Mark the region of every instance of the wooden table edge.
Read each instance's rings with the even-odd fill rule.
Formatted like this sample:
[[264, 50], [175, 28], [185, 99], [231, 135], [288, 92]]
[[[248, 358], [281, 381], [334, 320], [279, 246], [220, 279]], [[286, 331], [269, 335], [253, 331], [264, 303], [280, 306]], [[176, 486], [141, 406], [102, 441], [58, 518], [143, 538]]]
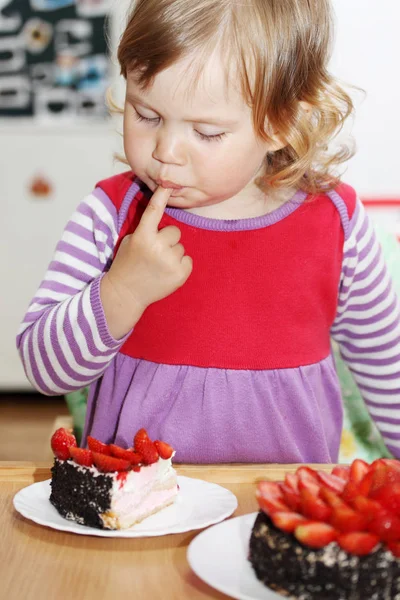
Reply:
[[[298, 464], [227, 464], [197, 465], [175, 464], [178, 475], [202, 479], [210, 482], [221, 483], [246, 484], [255, 483], [261, 479], [276, 480], [282, 480], [287, 472], [293, 472], [302, 465]], [[22, 482], [28, 484], [45, 480], [51, 477], [50, 471], [52, 463], [48, 461], [39, 462], [21, 461], [0, 461], [0, 482]], [[308, 464], [314, 469], [328, 472], [332, 470], [334, 464]]]

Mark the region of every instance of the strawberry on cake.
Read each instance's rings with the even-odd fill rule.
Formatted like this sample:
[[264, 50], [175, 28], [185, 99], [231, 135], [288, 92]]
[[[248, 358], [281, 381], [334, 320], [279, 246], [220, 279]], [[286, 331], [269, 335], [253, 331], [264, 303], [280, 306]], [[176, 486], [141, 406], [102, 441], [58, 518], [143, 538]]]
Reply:
[[264, 584], [285, 596], [294, 597], [299, 600], [400, 600], [400, 461], [380, 458], [369, 465], [358, 458], [348, 467], [336, 466], [331, 473], [317, 471], [305, 466], [299, 468], [296, 473], [288, 474], [283, 482], [262, 481], [258, 483], [256, 494], [260, 509], [251, 533], [249, 559], [257, 576]]
[[159, 440], [152, 442], [145, 429], [140, 429], [135, 436], [132, 448], [125, 449], [113, 444], [105, 444], [89, 435], [87, 440], [88, 449], [78, 448], [75, 438], [72, 433], [64, 428], [60, 428], [52, 435], [51, 446], [55, 457], [52, 474], [50, 501], [61, 515], [80, 524], [102, 529], [124, 529], [132, 526], [174, 502], [178, 489], [176, 472], [172, 465], [172, 459], [175, 453], [171, 445]]

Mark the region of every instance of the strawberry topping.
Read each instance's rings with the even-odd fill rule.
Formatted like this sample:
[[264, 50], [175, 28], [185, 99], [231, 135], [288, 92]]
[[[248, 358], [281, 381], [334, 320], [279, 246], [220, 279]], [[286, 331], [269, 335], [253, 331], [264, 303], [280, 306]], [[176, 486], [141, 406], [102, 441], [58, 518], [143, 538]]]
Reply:
[[295, 473], [286, 475], [284, 482], [261, 481], [257, 485], [256, 497], [261, 510], [269, 516], [276, 527], [288, 533], [293, 533], [299, 542], [314, 548], [320, 548], [335, 541], [347, 552], [361, 556], [371, 553], [380, 545], [391, 551], [394, 556], [400, 558], [400, 462], [393, 459], [379, 459], [368, 465], [364, 460], [356, 459], [349, 467], [335, 466], [331, 473], [317, 471], [305, 466], [299, 467]]
[[301, 505], [301, 498], [299, 493], [295, 491], [285, 483], [281, 485], [283, 495], [283, 499], [289, 508], [295, 512], [299, 512]]
[[143, 464], [148, 465], [155, 463], [159, 458], [159, 454], [156, 447], [149, 437], [147, 431], [143, 428], [137, 432], [134, 438], [134, 447], [135, 451], [139, 453], [142, 457]]
[[145, 443], [142, 447], [143, 464], [148, 465], [150, 465], [158, 461], [159, 457], [158, 451], [157, 450], [154, 444], [150, 439], [149, 441]]
[[75, 463], [80, 465], [89, 467], [93, 465], [92, 451], [75, 447], [70, 447], [69, 449], [71, 457]]
[[109, 447], [112, 456], [126, 460], [127, 460], [133, 465], [139, 465], [142, 461], [142, 456], [138, 453], [131, 449], [124, 449], [114, 444], [110, 444]]
[[400, 519], [394, 515], [388, 512], [384, 513], [375, 519], [369, 522], [368, 526], [368, 530], [372, 533], [378, 535], [380, 539], [387, 542], [391, 542], [400, 541]]
[[333, 473], [331, 474], [321, 471], [317, 471], [319, 482], [324, 486], [336, 493], [342, 493], [344, 489], [346, 483], [343, 479], [336, 476]]
[[115, 444], [106, 444], [91, 436], [87, 437], [88, 449], [77, 448], [76, 440], [72, 433], [64, 428], [60, 428], [53, 435], [51, 439], [51, 446], [56, 457], [63, 460], [73, 459], [75, 463], [84, 466], [90, 466], [94, 465], [103, 472], [118, 472], [123, 473], [129, 470], [140, 472], [142, 466], [150, 465], [158, 461], [159, 457], [170, 460], [175, 450], [167, 443], [159, 440], [153, 443], [144, 428], [140, 429], [134, 437], [134, 447], [125, 449]]
[[387, 547], [392, 553], [392, 554], [398, 558], [400, 558], [400, 542], [389, 542], [388, 544], [387, 542]]
[[370, 494], [371, 498], [384, 507], [395, 514], [400, 515], [400, 483], [389, 483], [377, 489], [374, 493]]
[[342, 534], [338, 536], [337, 541], [341, 548], [350, 553], [362, 556], [371, 553], [380, 541], [378, 536], [369, 533], [361, 532], [351, 532], [353, 533]]
[[365, 530], [366, 526], [366, 520], [363, 515], [356, 512], [349, 507], [344, 506], [334, 508], [330, 518], [330, 522], [333, 527], [342, 532], [346, 532], [361, 531]]
[[174, 450], [171, 445], [165, 442], [159, 440], [155, 440], [154, 444], [159, 455], [162, 459], [168, 459], [172, 457]]
[[258, 485], [258, 492], [263, 496], [280, 500], [283, 500], [283, 494], [282, 487], [279, 483], [271, 481], [260, 481]]
[[93, 461], [96, 466], [100, 471], [105, 472], [127, 471], [131, 465], [129, 461], [103, 454], [92, 452], [93, 457]]
[[87, 442], [89, 449], [93, 452], [94, 452], [106, 455], [111, 455], [111, 451], [108, 445], [90, 436], [87, 437]]
[[63, 428], [59, 428], [53, 433], [51, 440], [51, 447], [55, 456], [61, 460], [66, 460], [70, 458], [70, 447], [77, 447], [77, 443], [75, 437], [70, 430]]
[[327, 521], [332, 513], [332, 509], [322, 500], [314, 495], [311, 491], [307, 489], [303, 489], [300, 493], [301, 499], [301, 511], [303, 515], [311, 519], [319, 521]]
[[375, 501], [360, 495], [355, 497], [352, 501], [352, 505], [355, 510], [365, 518], [367, 524], [371, 521], [375, 519], [379, 519], [386, 512], [382, 505]]
[[337, 538], [337, 531], [328, 524], [320, 522], [310, 522], [312, 523], [301, 524], [296, 528], [294, 533], [296, 538], [302, 543], [314, 548], [320, 548], [325, 546], [333, 541]]
[[298, 493], [299, 491], [298, 483], [299, 479], [297, 475], [292, 473], [288, 473], [285, 477], [285, 483], [288, 488], [292, 489], [293, 492]]
[[278, 499], [265, 496], [263, 496], [257, 492], [256, 493], [257, 500], [259, 504], [261, 510], [270, 516], [275, 512], [279, 511], [282, 512], [290, 512], [290, 508]]
[[271, 514], [271, 519], [276, 527], [286, 532], [292, 533], [298, 526], [302, 524], [307, 523], [307, 519], [303, 515], [293, 512], [284, 512], [278, 511]]
[[344, 481], [347, 482], [349, 478], [350, 471], [350, 467], [338, 465], [334, 467], [332, 471], [332, 475], [336, 475], [335, 476], [340, 478]]
[[319, 494], [322, 499], [326, 502], [326, 504], [332, 508], [345, 507], [347, 506], [340, 496], [328, 488], [322, 487]]
[[369, 466], [366, 462], [360, 459], [355, 459], [352, 464], [350, 468], [350, 480], [356, 484], [360, 483], [369, 470]]
[[148, 441], [151, 441], [146, 430], [147, 429], [141, 428], [136, 434], [134, 438], [134, 450], [140, 454], [142, 453], [141, 451], [144, 446], [144, 445], [148, 443]]

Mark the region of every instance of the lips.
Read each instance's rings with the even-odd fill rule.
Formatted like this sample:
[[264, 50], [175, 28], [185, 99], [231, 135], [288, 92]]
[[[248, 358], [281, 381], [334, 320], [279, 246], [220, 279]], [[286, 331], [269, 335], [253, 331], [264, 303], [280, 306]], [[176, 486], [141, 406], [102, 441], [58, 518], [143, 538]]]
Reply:
[[165, 180], [157, 179], [156, 181], [157, 185], [159, 185], [165, 188], [176, 190], [178, 190], [182, 189], [183, 186], [177, 184], [171, 181], [167, 180]]

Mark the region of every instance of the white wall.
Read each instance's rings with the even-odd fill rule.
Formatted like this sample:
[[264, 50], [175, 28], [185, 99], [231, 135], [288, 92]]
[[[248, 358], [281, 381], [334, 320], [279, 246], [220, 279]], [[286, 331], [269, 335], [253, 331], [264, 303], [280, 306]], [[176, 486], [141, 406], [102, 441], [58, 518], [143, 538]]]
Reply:
[[366, 93], [365, 99], [361, 94], [352, 95], [356, 102], [356, 115], [353, 133], [357, 146], [357, 154], [350, 162], [344, 179], [356, 188], [362, 196], [400, 196], [400, 172], [398, 144], [400, 139], [400, 79], [398, 74], [400, 54], [400, 0], [333, 0], [336, 16], [336, 45], [331, 64], [331, 71], [341, 79], [364, 89]]

